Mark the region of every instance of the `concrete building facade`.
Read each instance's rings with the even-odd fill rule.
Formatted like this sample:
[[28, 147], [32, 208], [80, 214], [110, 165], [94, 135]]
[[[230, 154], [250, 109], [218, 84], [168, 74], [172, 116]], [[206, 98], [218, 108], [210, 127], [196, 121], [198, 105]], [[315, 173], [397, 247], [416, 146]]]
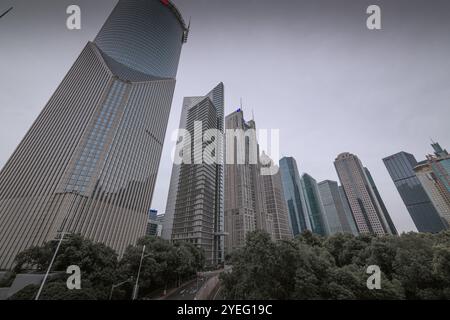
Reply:
[[359, 233], [372, 233], [378, 235], [393, 234], [384, 216], [382, 208], [378, 200], [364, 168], [359, 158], [355, 155], [346, 152], [338, 155], [334, 163], [338, 175], [351, 209]]

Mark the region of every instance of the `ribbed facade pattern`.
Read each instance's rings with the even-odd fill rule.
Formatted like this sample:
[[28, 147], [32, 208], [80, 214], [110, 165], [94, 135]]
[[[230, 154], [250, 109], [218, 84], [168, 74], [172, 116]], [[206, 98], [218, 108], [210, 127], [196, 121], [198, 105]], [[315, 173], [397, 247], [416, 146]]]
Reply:
[[[127, 246], [135, 243], [138, 238], [145, 235], [148, 211], [150, 207], [175, 85], [175, 78], [164, 78], [132, 69], [108, 56], [94, 43], [89, 42], [0, 173], [0, 268], [9, 268], [13, 266], [15, 256], [24, 249], [55, 239], [60, 231], [78, 233], [94, 241], [101, 242], [113, 248], [121, 255]], [[151, 3], [153, 7], [168, 11], [167, 20], [158, 22], [183, 32], [185, 28], [175, 16], [173, 10], [156, 0], [143, 1], [129, 1], [137, 6]], [[114, 20], [128, 19], [140, 8], [123, 5], [128, 1], [120, 1], [105, 25], [116, 25]], [[177, 34], [167, 33], [166, 38], [168, 42], [178, 42], [181, 48], [182, 40]], [[160, 69], [174, 71], [173, 63], [178, 63], [179, 51], [174, 52], [170, 69], [164, 64]], [[118, 53], [127, 43], [118, 38], [114, 45]], [[141, 24], [139, 34], [151, 34], [155, 31], [146, 29], [147, 24]], [[109, 29], [105, 26], [99, 35], [108, 38]], [[149, 20], [159, 11], [145, 11]], [[153, 55], [150, 51], [144, 63], [148, 66]], [[162, 62], [156, 56], [156, 62], [149, 65], [157, 65]]]

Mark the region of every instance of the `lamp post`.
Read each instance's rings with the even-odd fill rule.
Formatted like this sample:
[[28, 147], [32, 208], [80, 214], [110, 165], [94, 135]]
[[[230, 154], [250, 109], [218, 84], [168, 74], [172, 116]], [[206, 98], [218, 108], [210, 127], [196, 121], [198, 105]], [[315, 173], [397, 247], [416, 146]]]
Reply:
[[139, 267], [137, 275], [132, 297], [132, 300], [136, 300], [138, 296], [139, 283], [139, 279], [142, 266], [144, 258], [152, 254], [153, 253], [151, 253], [144, 255], [146, 246], [144, 245], [143, 244], [143, 248], [140, 261]]
[[118, 284], [113, 284], [110, 292], [109, 300], [113, 299], [112, 298], [113, 293], [114, 289], [123, 285], [133, 280], [132, 279], [131, 277], [130, 279], [128, 279]]
[[47, 279], [52, 267], [58, 252], [62, 242], [65, 235], [65, 232], [61, 232], [61, 237], [59, 241], [56, 249], [53, 256], [49, 266], [41, 284], [37, 294], [35, 298], [35, 300], [39, 300], [39, 298], [45, 283]]

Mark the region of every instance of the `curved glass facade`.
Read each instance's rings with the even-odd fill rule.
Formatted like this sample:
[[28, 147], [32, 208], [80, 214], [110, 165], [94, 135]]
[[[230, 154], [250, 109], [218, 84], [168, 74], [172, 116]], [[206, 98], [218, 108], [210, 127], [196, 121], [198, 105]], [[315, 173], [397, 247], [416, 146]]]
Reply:
[[177, 72], [178, 64], [186, 28], [183, 21], [176, 15], [176, 10], [172, 5], [168, 5], [159, 0], [128, 0], [119, 2], [97, 36], [94, 42], [103, 53], [118, 62], [130, 68], [145, 74], [163, 78], [174, 78]]

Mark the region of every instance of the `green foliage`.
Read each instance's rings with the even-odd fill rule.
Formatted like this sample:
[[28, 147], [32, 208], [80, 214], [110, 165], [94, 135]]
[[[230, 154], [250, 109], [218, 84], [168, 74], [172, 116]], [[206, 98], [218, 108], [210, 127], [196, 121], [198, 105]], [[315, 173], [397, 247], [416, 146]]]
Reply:
[[[182, 280], [193, 277], [196, 273], [204, 268], [205, 260], [203, 251], [191, 244], [182, 242], [173, 244], [160, 238], [154, 237], [146, 237], [139, 240], [136, 246], [132, 246], [128, 247], [119, 265], [119, 269], [120, 279], [124, 281], [135, 276], [139, 266], [143, 247], [145, 244], [145, 251], [141, 271], [139, 285], [139, 292], [140, 296], [145, 296], [159, 288], [164, 288], [179, 285]], [[130, 287], [123, 294], [130, 294]], [[120, 297], [120, 295], [114, 295], [115, 298]]]
[[[114, 250], [104, 245], [87, 240], [78, 235], [71, 235], [66, 237], [62, 243], [52, 268], [52, 273], [60, 274], [48, 280], [41, 294], [40, 299], [61, 300], [85, 300], [108, 299], [113, 285], [126, 281], [122, 286], [115, 288], [113, 299], [129, 299], [139, 267], [143, 245], [147, 246], [139, 279], [139, 296], [142, 297], [156, 289], [174, 285], [202, 270], [205, 263], [204, 253], [192, 244], [179, 243], [173, 244], [155, 237], [145, 237], [139, 240], [136, 246], [129, 246], [120, 262]], [[47, 242], [43, 246], [31, 248], [20, 253], [16, 258], [15, 273], [21, 273], [30, 270], [34, 272], [45, 272], [55, 251], [57, 242]], [[81, 290], [68, 290], [66, 283], [68, 276], [65, 272], [70, 265], [76, 265], [80, 267], [81, 273]], [[11, 299], [30, 300], [35, 298], [39, 287], [31, 284], [15, 294]]]
[[[371, 235], [354, 236], [349, 234], [337, 234], [325, 239], [307, 231], [292, 241], [273, 242], [267, 234], [258, 231], [248, 235], [246, 245], [231, 255], [232, 272], [221, 275], [223, 286], [222, 293], [226, 299], [450, 299], [450, 230], [436, 235], [428, 234], [409, 233], [398, 236], [390, 236], [378, 237]], [[369, 290], [366, 283], [369, 276], [366, 272], [368, 265], [378, 265], [381, 271], [381, 289]]]

